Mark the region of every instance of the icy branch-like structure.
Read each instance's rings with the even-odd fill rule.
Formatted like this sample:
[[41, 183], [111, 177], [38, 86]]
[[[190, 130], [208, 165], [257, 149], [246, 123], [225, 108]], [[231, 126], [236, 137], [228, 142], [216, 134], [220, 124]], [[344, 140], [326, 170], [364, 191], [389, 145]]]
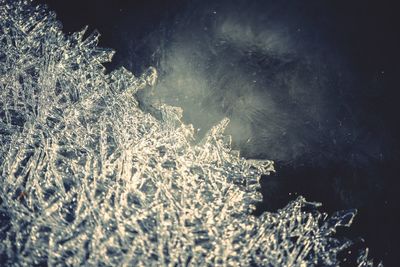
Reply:
[[[301, 197], [276, 213], [265, 213], [259, 218], [250, 215], [255, 203], [263, 199], [259, 191], [259, 176], [273, 171], [272, 161], [246, 161], [230, 148], [230, 139], [222, 134], [229, 120], [224, 120], [210, 131], [202, 143], [194, 145], [192, 141], [193, 128], [180, 122], [182, 109], [164, 105], [157, 107], [158, 116], [154, 116], [139, 109], [135, 92], [153, 85], [156, 74], [154, 68], [138, 79], [123, 68], [106, 75], [102, 63], [112, 60], [113, 51], [97, 47], [98, 32], [84, 38], [85, 30], [68, 36], [63, 34], [54, 14], [41, 7], [33, 7], [29, 1], [0, 1], [0, 185], [1, 211], [0, 262], [5, 265], [92, 266], [247, 266], [253, 264], [264, 266], [338, 265], [337, 253], [349, 246], [350, 242], [338, 240], [332, 237], [336, 227], [350, 225], [356, 211], [341, 212], [330, 218], [316, 211], [302, 212], [304, 206], [314, 207], [318, 204], [307, 202]], [[370, 264], [365, 257], [360, 264]]]

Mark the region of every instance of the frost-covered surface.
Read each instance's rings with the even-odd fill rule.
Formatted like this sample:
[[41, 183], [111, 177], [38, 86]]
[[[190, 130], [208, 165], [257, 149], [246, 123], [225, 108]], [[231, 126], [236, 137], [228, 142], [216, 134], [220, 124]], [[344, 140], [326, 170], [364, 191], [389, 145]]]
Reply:
[[[135, 93], [153, 85], [156, 77], [156, 71], [151, 69], [139, 79], [123, 68], [106, 75], [102, 64], [112, 59], [113, 51], [97, 48], [98, 33], [84, 37], [85, 31], [65, 36], [54, 14], [41, 7], [34, 7], [28, 2], [0, 0], [0, 189], [1, 207], [0, 262], [5, 265], [31, 266], [40, 264], [78, 266], [82, 265], [103, 266], [247, 266], [253, 264], [264, 266], [338, 265], [337, 253], [350, 245], [350, 241], [340, 241], [332, 236], [337, 226], [349, 226], [356, 211], [341, 212], [330, 217], [315, 210], [318, 204], [307, 202], [301, 197], [276, 213], [265, 213], [258, 218], [250, 215], [255, 203], [263, 199], [259, 191], [259, 176], [273, 171], [273, 163], [269, 161], [246, 161], [230, 148], [230, 138], [222, 134], [229, 120], [224, 120], [213, 128], [201, 143], [195, 144], [192, 137], [193, 128], [180, 122], [182, 109], [164, 105], [152, 108], [153, 115], [140, 109]], [[361, 267], [372, 264], [364, 253], [359, 260]], [[309, 212], [301, 210], [307, 205]]]

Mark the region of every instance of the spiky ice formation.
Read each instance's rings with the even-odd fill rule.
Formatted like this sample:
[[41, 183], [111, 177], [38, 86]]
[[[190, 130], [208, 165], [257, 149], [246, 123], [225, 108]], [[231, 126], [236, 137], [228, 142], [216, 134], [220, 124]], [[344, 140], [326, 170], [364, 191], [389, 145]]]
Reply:
[[[123, 68], [106, 75], [102, 63], [112, 60], [113, 51], [96, 47], [100, 34], [94, 33], [85, 38], [85, 30], [68, 36], [63, 34], [54, 14], [39, 6], [33, 6], [29, 1], [0, 1], [0, 189], [1, 207], [0, 262], [5, 265], [92, 266], [246, 266], [253, 264], [264, 266], [338, 265], [337, 254], [351, 243], [331, 237], [337, 226], [349, 226], [356, 211], [341, 212], [329, 218], [315, 210], [317, 204], [307, 202], [301, 197], [276, 213], [265, 213], [258, 218], [250, 215], [255, 203], [263, 199], [259, 191], [259, 176], [273, 171], [273, 163], [269, 161], [247, 161], [230, 149], [230, 138], [222, 134], [229, 120], [224, 120], [213, 128], [201, 143], [194, 145], [192, 127], [181, 122], [181, 109], [165, 105], [156, 106], [156, 117], [139, 108], [135, 93], [153, 84], [156, 72], [151, 68], [147, 74], [137, 78]], [[364, 255], [359, 264], [371, 264]], [[304, 206], [312, 207], [311, 212], [301, 211]]]

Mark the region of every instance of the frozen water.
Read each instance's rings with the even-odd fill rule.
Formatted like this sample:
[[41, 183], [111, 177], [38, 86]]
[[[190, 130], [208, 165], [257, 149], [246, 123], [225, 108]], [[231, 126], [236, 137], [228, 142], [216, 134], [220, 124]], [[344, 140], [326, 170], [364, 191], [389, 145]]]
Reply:
[[[162, 104], [143, 109], [136, 94], [138, 90], [149, 90], [155, 83], [157, 72], [152, 68], [139, 78], [122, 68], [106, 75], [102, 63], [110, 61], [115, 52], [97, 47], [99, 34], [95, 32], [85, 37], [85, 30], [68, 36], [64, 35], [54, 13], [41, 6], [34, 6], [28, 1], [0, 1], [0, 185], [1, 211], [0, 262], [6, 265], [30, 266], [34, 265], [147, 266], [247, 266], [253, 264], [261, 266], [284, 266], [339, 265], [338, 253], [348, 247], [352, 242], [334, 238], [335, 229], [340, 226], [349, 226], [356, 214], [355, 210], [340, 212], [330, 217], [317, 211], [318, 203], [307, 202], [302, 196], [276, 213], [265, 212], [259, 218], [251, 215], [255, 203], [261, 201], [259, 177], [274, 171], [272, 161], [252, 161], [241, 158], [238, 152], [230, 150], [230, 137], [222, 134], [229, 121], [225, 119], [213, 128], [200, 144], [193, 142], [193, 128], [181, 122], [182, 109]], [[366, 250], [359, 258], [359, 266], [372, 266]]]

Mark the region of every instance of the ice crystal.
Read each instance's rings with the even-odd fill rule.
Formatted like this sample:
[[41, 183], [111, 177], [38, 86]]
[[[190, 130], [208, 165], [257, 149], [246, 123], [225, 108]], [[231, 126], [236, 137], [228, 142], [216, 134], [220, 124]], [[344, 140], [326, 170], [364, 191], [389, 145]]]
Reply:
[[[34, 6], [28, 1], [0, 1], [0, 183], [1, 212], [0, 261], [3, 265], [94, 266], [247, 266], [253, 264], [261, 266], [285, 266], [338, 265], [337, 254], [351, 243], [333, 238], [336, 227], [350, 225], [356, 211], [342, 212], [330, 217], [313, 209], [305, 213], [302, 208], [318, 206], [301, 197], [276, 213], [266, 212], [258, 218], [251, 215], [255, 203], [261, 201], [259, 177], [274, 170], [272, 161], [247, 161], [230, 149], [230, 138], [223, 134], [227, 119], [216, 125], [200, 143], [194, 143], [192, 126], [181, 123], [182, 109], [162, 104], [152, 108], [150, 112], [141, 108], [136, 92], [153, 86], [158, 73], [152, 68], [139, 78], [122, 68], [107, 75], [102, 63], [112, 60], [113, 51], [97, 47], [99, 35], [96, 31], [86, 37], [85, 30], [67, 36], [63, 34], [54, 14], [42, 6]], [[367, 262], [366, 257], [360, 260], [360, 264]]]

